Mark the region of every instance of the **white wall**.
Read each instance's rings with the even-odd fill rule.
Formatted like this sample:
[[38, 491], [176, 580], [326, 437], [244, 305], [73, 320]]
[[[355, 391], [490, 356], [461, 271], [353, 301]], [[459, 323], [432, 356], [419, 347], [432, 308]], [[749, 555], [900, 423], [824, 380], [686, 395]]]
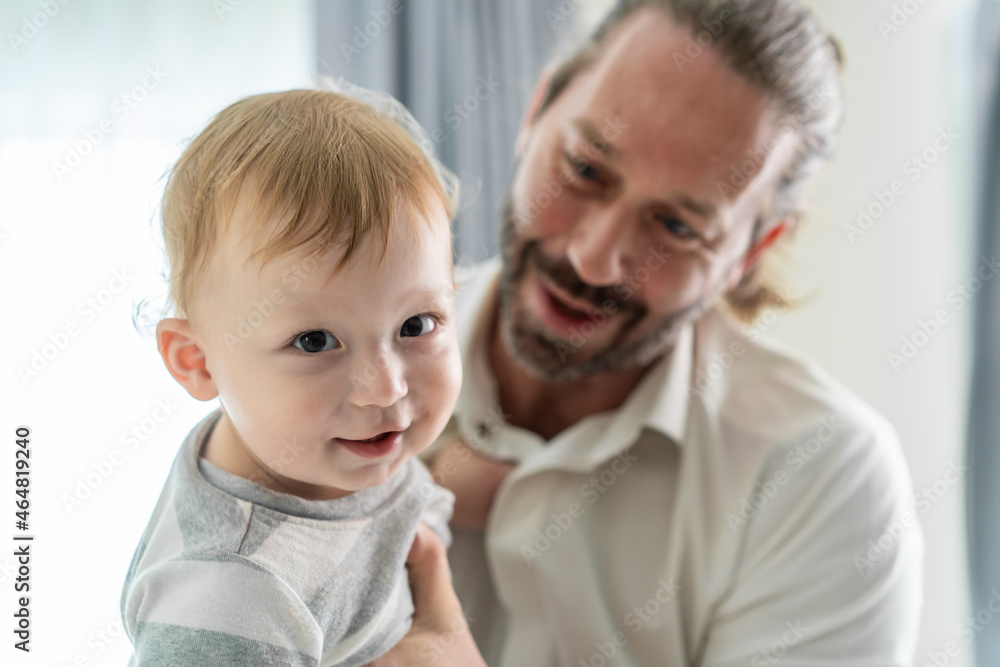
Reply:
[[[847, 113], [839, 154], [820, 177], [810, 199], [810, 218], [785, 262], [799, 290], [815, 298], [799, 311], [779, 315], [770, 332], [807, 352], [888, 418], [899, 432], [918, 494], [938, 483], [931, 508], [919, 515], [926, 537], [925, 600], [916, 664], [923, 666], [949, 642], [956, 641], [958, 656], [943, 656], [949, 666], [972, 666], [972, 645], [955, 634], [967, 606], [964, 522], [964, 484], [947, 485], [943, 478], [950, 465], [963, 459], [968, 379], [971, 305], [961, 308], [947, 299], [957, 283], [972, 278], [977, 258], [970, 257], [974, 221], [970, 216], [971, 152], [976, 145], [970, 127], [971, 3], [959, 0], [912, 2], [919, 10], [896, 32], [881, 32], [878, 21], [890, 19], [896, 0], [809, 0], [827, 27], [841, 39], [847, 54], [845, 78]], [[856, 224], [859, 208], [878, 202], [876, 191], [887, 191], [895, 179], [903, 182], [906, 190], [863, 235], [850, 238], [844, 224]], [[892, 366], [888, 353], [901, 354], [903, 337], [912, 338], [940, 310], [948, 321], [907, 364]], [[952, 128], [960, 138], [917, 178], [908, 161], [931, 147], [941, 128]]]

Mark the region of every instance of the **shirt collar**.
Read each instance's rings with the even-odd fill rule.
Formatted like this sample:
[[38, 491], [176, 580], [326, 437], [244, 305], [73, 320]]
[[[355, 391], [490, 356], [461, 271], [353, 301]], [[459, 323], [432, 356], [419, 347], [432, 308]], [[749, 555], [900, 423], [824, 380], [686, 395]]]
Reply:
[[460, 431], [467, 436], [474, 436], [481, 442], [488, 438], [489, 433], [505, 421], [499, 407], [498, 392], [495, 379], [488, 363], [486, 346], [491, 315], [496, 301], [502, 263], [498, 256], [472, 267], [456, 267], [456, 281], [458, 285], [457, 307], [458, 339], [463, 369], [463, 384], [454, 412]]
[[649, 391], [651, 398], [643, 423], [647, 427], [661, 433], [678, 445], [683, 445], [687, 426], [694, 352], [695, 323], [687, 323], [680, 330], [675, 344], [672, 350], [657, 362], [632, 393]]
[[[584, 419], [599, 419], [607, 422], [605, 436], [584, 451], [577, 442], [575, 456], [581, 457], [580, 464], [595, 464], [613, 456], [634, 442], [644, 427], [659, 433], [678, 445], [683, 444], [687, 423], [694, 349], [695, 326], [689, 323], [681, 329], [673, 349], [653, 364], [619, 409]], [[455, 408], [455, 415], [460, 431], [484, 445], [492, 431], [505, 421], [500, 410], [496, 382], [489, 365], [486, 347], [491, 317], [495, 307], [502, 264], [498, 256], [472, 268], [472, 272], [456, 271], [456, 280], [459, 285], [458, 311], [459, 341], [463, 366], [463, 388]], [[495, 452], [500, 455], [513, 454], [517, 452]], [[505, 438], [505, 443], [511, 443], [511, 438]]]

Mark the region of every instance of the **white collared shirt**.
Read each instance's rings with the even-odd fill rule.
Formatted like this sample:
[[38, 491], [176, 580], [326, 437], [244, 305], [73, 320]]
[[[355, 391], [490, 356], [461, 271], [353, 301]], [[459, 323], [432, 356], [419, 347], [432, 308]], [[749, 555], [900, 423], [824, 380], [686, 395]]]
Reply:
[[916, 641], [920, 611], [923, 544], [907, 468], [894, 429], [873, 410], [812, 362], [775, 341], [745, 337], [715, 310], [682, 331], [673, 352], [654, 364], [620, 408], [586, 417], [546, 442], [535, 433], [504, 423], [485, 349], [501, 262], [496, 258], [456, 274], [460, 289], [456, 307], [465, 379], [453, 418], [434, 448], [460, 435], [487, 454], [520, 462], [495, 495], [485, 533], [457, 530], [449, 554], [454, 583], [481, 651], [491, 667], [810, 665], [910, 666]]

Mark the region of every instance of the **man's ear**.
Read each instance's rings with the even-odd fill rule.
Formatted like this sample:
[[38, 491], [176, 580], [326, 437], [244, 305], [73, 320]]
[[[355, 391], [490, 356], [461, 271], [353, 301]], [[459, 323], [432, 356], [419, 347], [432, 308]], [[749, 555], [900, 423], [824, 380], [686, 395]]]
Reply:
[[750, 247], [742, 260], [735, 266], [727, 287], [727, 292], [733, 289], [742, 279], [762, 258], [789, 230], [795, 222], [791, 219], [785, 219], [773, 225], [767, 233]]
[[557, 66], [553, 63], [544, 68], [539, 77], [525, 113], [522, 119], [520, 129], [515, 142], [515, 155], [520, 156], [526, 147], [528, 137], [536, 119], [543, 101], [547, 95], [552, 76]]
[[759, 261], [766, 252], [770, 249], [784, 236], [791, 226], [791, 221], [786, 219], [781, 221], [776, 224], [760, 239], [749, 249], [743, 261], [744, 267], [744, 273], [752, 269], [755, 264]]
[[159, 321], [156, 331], [158, 349], [170, 374], [196, 399], [204, 401], [210, 400], [218, 396], [218, 391], [206, 365], [205, 353], [195, 340], [194, 333], [187, 319], [169, 318]]

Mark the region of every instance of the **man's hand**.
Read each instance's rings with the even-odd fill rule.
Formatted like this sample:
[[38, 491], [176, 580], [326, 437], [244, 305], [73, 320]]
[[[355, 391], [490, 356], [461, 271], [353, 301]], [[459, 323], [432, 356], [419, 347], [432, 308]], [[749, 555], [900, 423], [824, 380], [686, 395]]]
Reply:
[[452, 587], [446, 549], [440, 539], [425, 525], [421, 523], [407, 559], [415, 608], [412, 630], [390, 651], [367, 667], [487, 667], [474, 642], [458, 599]]
[[490, 458], [478, 452], [460, 439], [440, 449], [431, 466], [431, 471], [437, 483], [455, 494], [455, 507], [451, 525], [460, 528], [483, 530], [495, 494], [503, 479], [514, 469], [515, 465]]

